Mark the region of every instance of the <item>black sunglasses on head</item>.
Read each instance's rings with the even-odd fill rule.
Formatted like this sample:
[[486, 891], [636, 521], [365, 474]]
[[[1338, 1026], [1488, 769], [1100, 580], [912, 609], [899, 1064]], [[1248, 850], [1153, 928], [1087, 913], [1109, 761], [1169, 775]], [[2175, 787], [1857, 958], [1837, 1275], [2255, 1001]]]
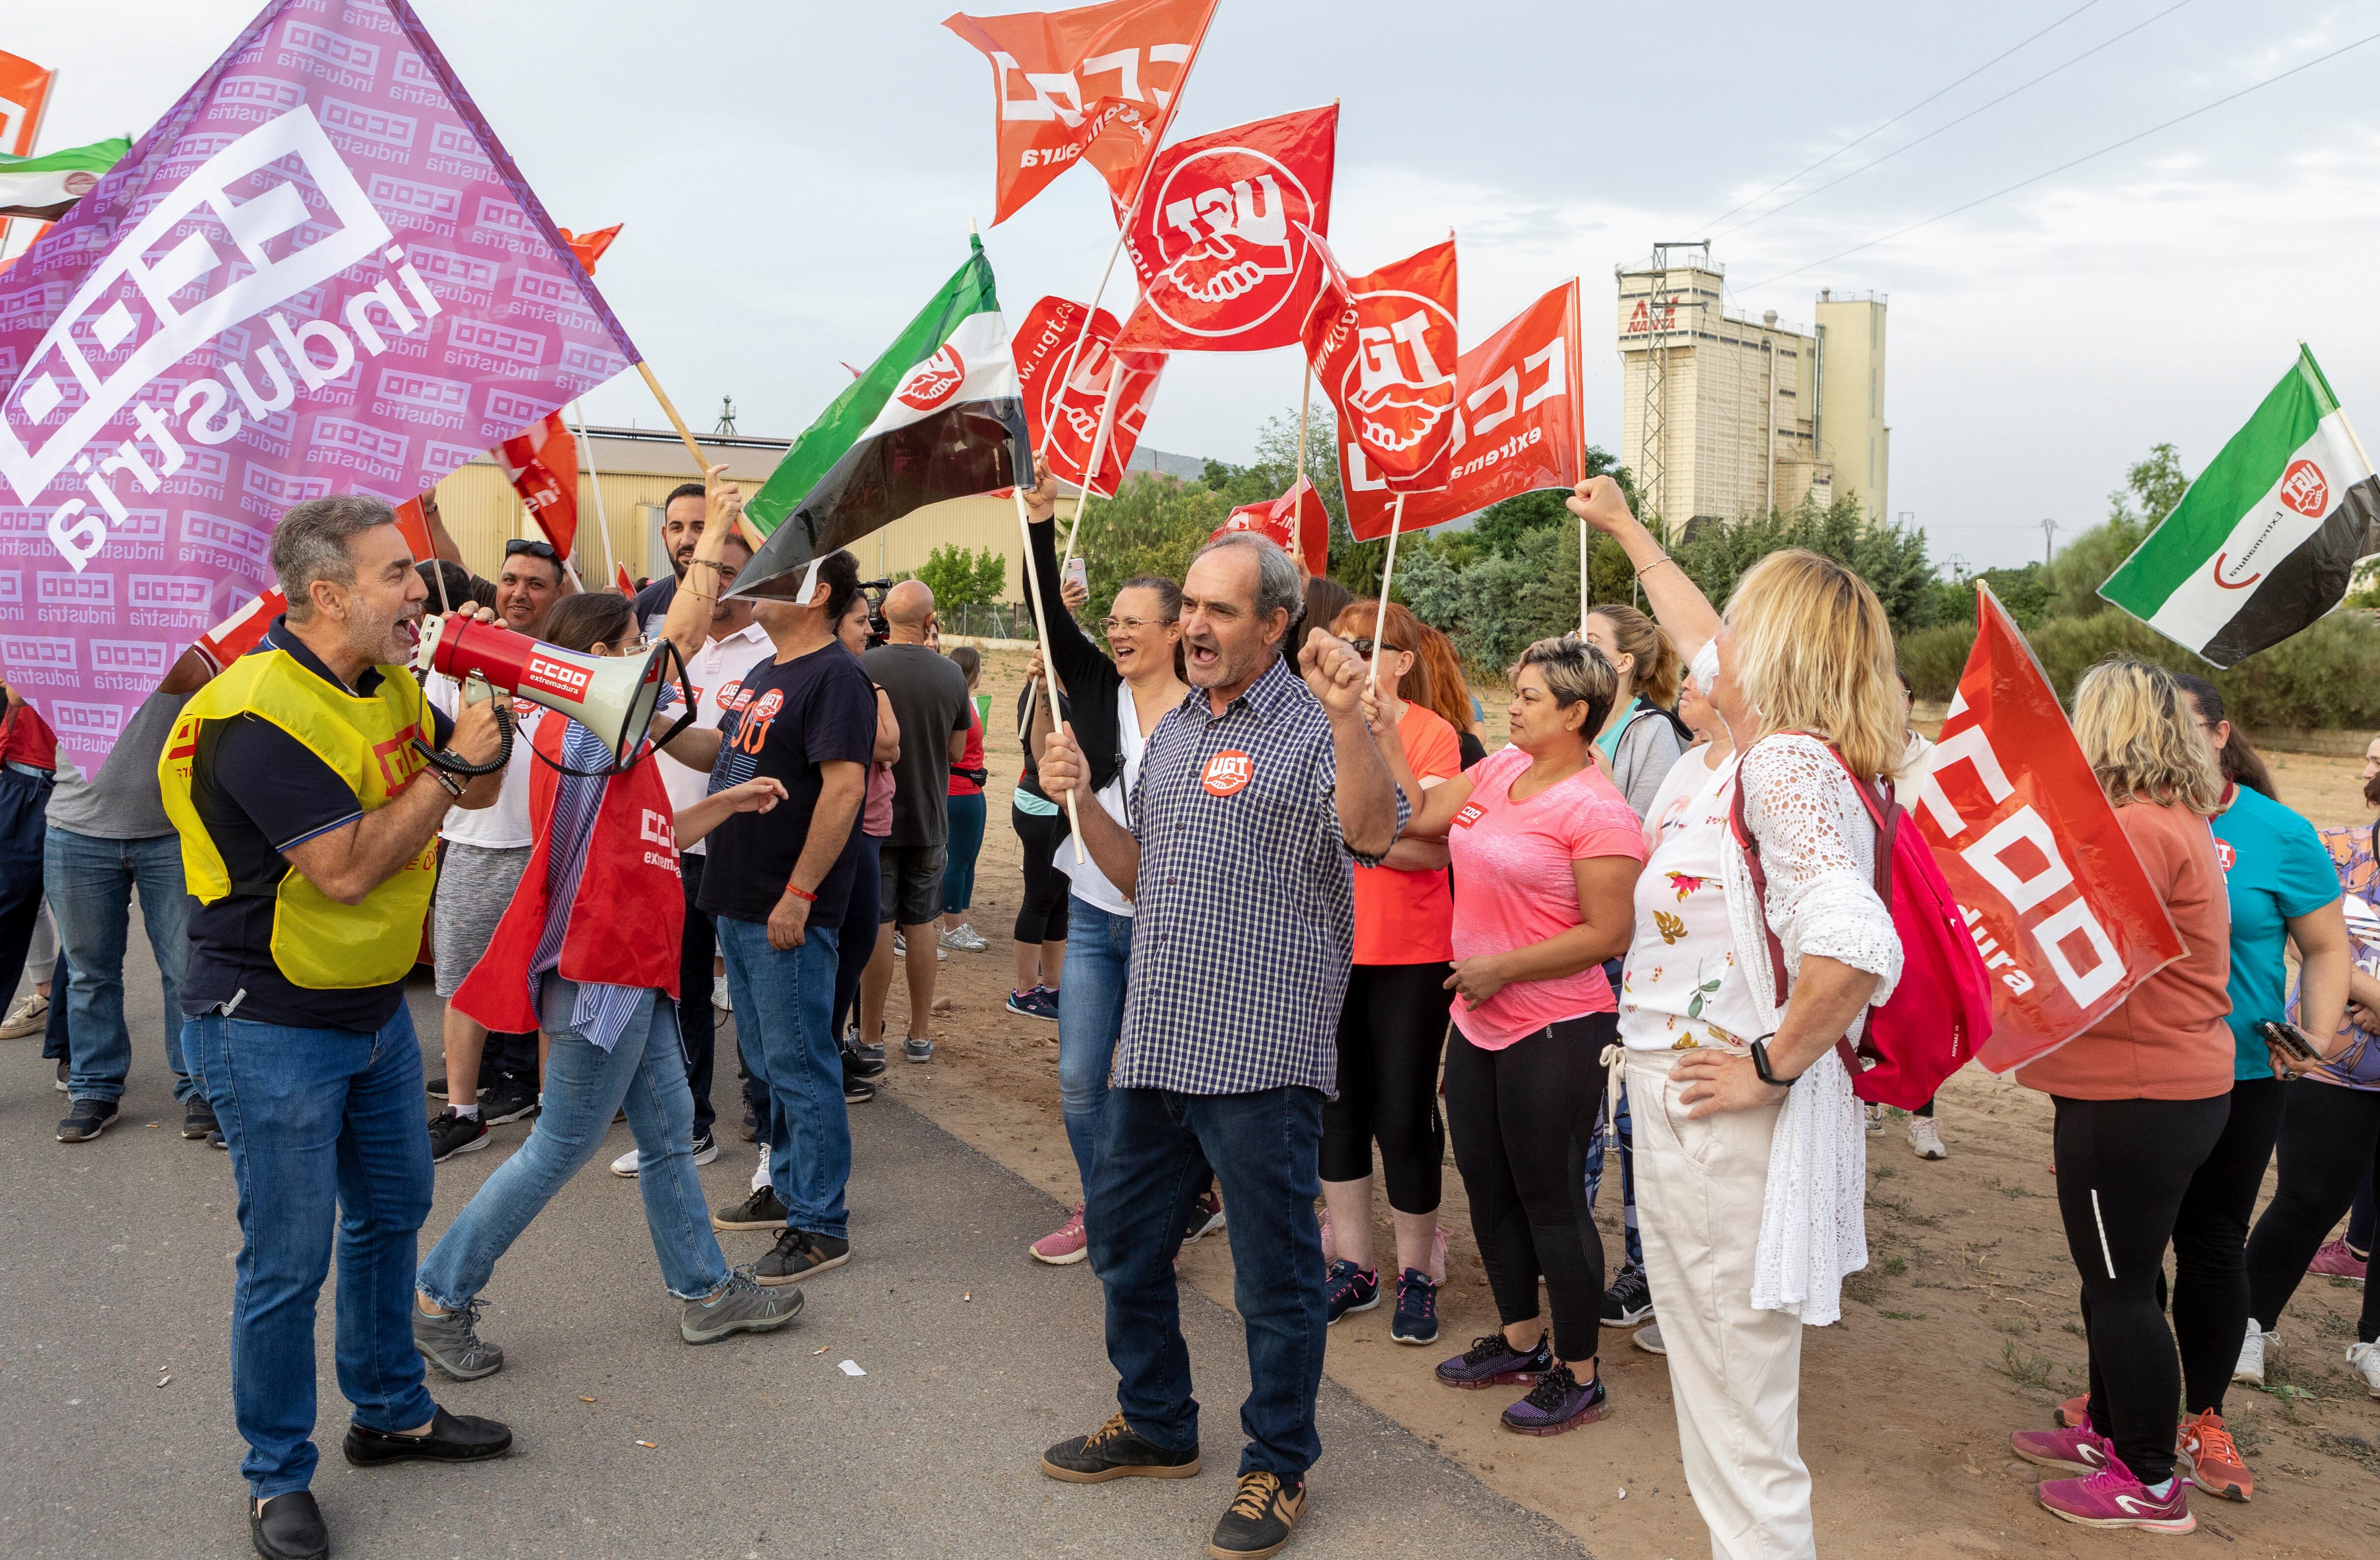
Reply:
[[523, 539], [507, 540], [504, 555], [508, 557], [523, 554], [539, 557], [547, 561], [559, 561], [559, 556], [554, 547], [549, 542], [541, 540]]

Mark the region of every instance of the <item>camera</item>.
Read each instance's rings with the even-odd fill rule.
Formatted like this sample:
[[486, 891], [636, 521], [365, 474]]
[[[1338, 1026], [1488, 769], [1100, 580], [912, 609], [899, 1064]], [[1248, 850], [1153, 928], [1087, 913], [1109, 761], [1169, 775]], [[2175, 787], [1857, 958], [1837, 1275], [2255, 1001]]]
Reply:
[[859, 590], [868, 596], [869, 630], [867, 648], [877, 648], [889, 642], [889, 625], [883, 610], [884, 601], [893, 582], [889, 579], [859, 581]]

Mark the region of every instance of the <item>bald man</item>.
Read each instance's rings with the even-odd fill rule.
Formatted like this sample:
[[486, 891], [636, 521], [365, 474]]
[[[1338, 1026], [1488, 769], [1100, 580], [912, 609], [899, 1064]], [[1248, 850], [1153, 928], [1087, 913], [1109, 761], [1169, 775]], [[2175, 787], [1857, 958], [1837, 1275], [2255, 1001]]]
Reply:
[[903, 1053], [910, 1063], [929, 1063], [934, 1054], [930, 1028], [948, 833], [947, 798], [950, 766], [963, 758], [972, 705], [964, 673], [927, 642], [935, 630], [934, 597], [926, 584], [911, 579], [893, 586], [883, 603], [889, 642], [866, 652], [862, 666], [885, 692], [905, 736], [896, 763], [892, 830], [881, 849], [881, 888], [878, 943], [862, 982], [860, 1042], [877, 1045], [892, 974], [893, 939], [883, 927], [898, 923], [906, 936], [910, 1009]]

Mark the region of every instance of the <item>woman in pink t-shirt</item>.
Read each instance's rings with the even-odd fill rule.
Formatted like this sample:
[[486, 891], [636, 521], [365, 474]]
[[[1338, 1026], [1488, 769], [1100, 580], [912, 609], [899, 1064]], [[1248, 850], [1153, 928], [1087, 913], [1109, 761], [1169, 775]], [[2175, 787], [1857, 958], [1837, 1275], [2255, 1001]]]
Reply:
[[[1452, 925], [1454, 1029], [1444, 1064], [1447, 1115], [1476, 1238], [1503, 1326], [1437, 1369], [1441, 1382], [1464, 1388], [1536, 1379], [1531, 1392], [1502, 1413], [1506, 1426], [1524, 1433], [1554, 1434], [1602, 1418], [1607, 1399], [1595, 1367], [1605, 1262], [1583, 1194], [1585, 1152], [1604, 1089], [1601, 1052], [1617, 1037], [1614, 994], [1599, 965], [1629, 946], [1633, 926], [1633, 889], [1646, 850], [1635, 814], [1592, 761], [1594, 738], [1609, 713], [1618, 676], [1599, 650], [1572, 637], [1533, 644], [1514, 669], [1510, 745], [1460, 776], [1423, 792], [1397, 740], [1381, 740], [1405, 795], [1418, 798], [1407, 835], [1449, 838], [1457, 884]], [[1551, 1337], [1538, 1316], [1540, 1274], [1552, 1312]]]

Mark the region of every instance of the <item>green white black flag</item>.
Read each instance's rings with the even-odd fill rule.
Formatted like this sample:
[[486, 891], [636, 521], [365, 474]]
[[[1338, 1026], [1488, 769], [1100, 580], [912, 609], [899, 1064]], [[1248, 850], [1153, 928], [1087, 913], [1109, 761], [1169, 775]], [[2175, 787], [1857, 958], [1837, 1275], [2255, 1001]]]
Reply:
[[2099, 590], [2103, 597], [2219, 667], [2230, 665], [2307, 628], [2339, 603], [2359, 559], [2380, 551], [2380, 484], [2310, 351], [2301, 346], [2298, 362], [2189, 489], [2180, 502]]
[[18, 157], [0, 152], [0, 218], [22, 217], [52, 223], [59, 219], [129, 151], [129, 140], [115, 138], [85, 146], [63, 149], [36, 156]]
[[768, 539], [740, 578], [735, 595], [790, 599], [801, 595], [808, 564], [929, 504], [1029, 481], [1030, 449], [1020, 388], [990, 264], [978, 238], [966, 262], [885, 352], [812, 423], [747, 506], [746, 516]]

